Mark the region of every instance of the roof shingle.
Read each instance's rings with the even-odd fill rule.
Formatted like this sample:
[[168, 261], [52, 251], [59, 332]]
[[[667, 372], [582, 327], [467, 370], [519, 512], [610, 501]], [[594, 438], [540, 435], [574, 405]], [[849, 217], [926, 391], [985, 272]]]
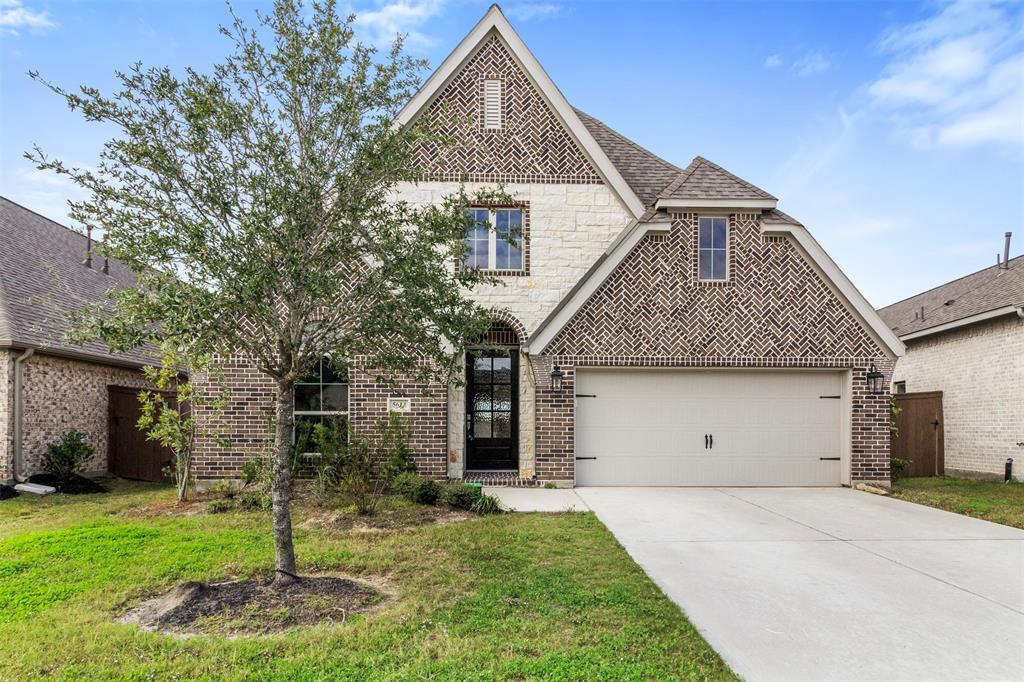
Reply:
[[[877, 310], [883, 320], [898, 336], [902, 336], [1004, 307], [1024, 304], [1024, 255], [1009, 260], [1007, 269], [992, 266]], [[924, 308], [924, 318], [920, 319], [920, 310]]]
[[69, 343], [64, 338], [71, 325], [70, 316], [86, 304], [105, 301], [110, 288], [134, 285], [135, 275], [119, 261], [110, 259], [109, 274], [102, 273], [102, 259], [95, 259], [91, 269], [82, 264], [86, 250], [86, 236], [0, 196], [0, 242], [5, 246], [0, 251], [0, 345], [22, 345], [89, 356], [101, 361], [138, 364], [150, 363], [154, 358], [143, 351], [112, 354], [102, 342], [92, 342], [79, 347]]

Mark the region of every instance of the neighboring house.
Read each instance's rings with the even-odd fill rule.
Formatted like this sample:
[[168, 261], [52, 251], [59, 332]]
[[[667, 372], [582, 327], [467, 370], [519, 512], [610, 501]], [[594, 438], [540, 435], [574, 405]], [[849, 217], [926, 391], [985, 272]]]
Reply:
[[[504, 183], [516, 202], [493, 210], [470, 208], [476, 219], [494, 224], [497, 235], [482, 227], [467, 235], [467, 266], [490, 269], [503, 283], [475, 288], [471, 296], [494, 312], [490, 341], [507, 352], [467, 355], [466, 385], [404, 385], [390, 393], [352, 358], [348, 377], [314, 376], [297, 389], [297, 420], [346, 419], [362, 430], [388, 411], [390, 394], [408, 396], [418, 470], [431, 476], [525, 484], [592, 485], [836, 485], [889, 480], [889, 420], [887, 374], [904, 347], [800, 223], [778, 210], [773, 196], [698, 156], [684, 169], [658, 157], [570, 105], [498, 9], [494, 5], [400, 113], [399, 124], [410, 125], [428, 111], [460, 143], [453, 147], [423, 146], [414, 151], [423, 181], [399, 187], [399, 197], [418, 204], [437, 202], [459, 184]], [[273, 389], [241, 357], [224, 364], [235, 402], [220, 433], [233, 441], [228, 449], [207, 443], [197, 457], [197, 476], [207, 479], [230, 475], [266, 445]], [[878, 394], [869, 391], [869, 372], [881, 388]], [[506, 235], [522, 233], [512, 246]]]
[[[63, 339], [70, 325], [69, 315], [88, 303], [102, 301], [111, 287], [132, 285], [135, 276], [119, 262], [96, 257], [87, 265], [87, 237], [0, 196], [0, 482], [40, 472], [40, 462], [46, 447], [70, 430], [82, 431], [96, 452], [85, 468], [90, 474], [111, 470], [108, 458], [112, 436], [123, 441], [137, 436], [132, 419], [136, 391], [148, 385], [140, 370], [148, 357], [138, 352], [113, 355], [99, 342], [76, 347]], [[125, 452], [120, 473], [132, 474], [138, 458], [151, 450], [140, 437], [129, 452]], [[125, 415], [110, 409], [111, 396]]]
[[906, 345], [906, 354], [896, 365], [893, 380], [897, 393], [942, 392], [941, 401], [945, 472], [952, 475], [1003, 477], [1006, 459], [1014, 458], [1013, 476], [1024, 479], [1024, 305], [1024, 256], [1019, 256], [880, 309], [878, 313]]

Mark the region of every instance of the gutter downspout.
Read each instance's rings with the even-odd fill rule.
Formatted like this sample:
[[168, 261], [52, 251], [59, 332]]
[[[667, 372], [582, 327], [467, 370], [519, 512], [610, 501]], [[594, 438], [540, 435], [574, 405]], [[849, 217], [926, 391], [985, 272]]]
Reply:
[[12, 476], [16, 482], [21, 482], [20, 476], [22, 461], [22, 439], [23, 405], [22, 393], [23, 377], [23, 362], [34, 356], [35, 348], [28, 348], [14, 360], [14, 379], [13, 414], [14, 418], [13, 435]]
[[1022, 306], [1017, 306], [1016, 311], [1018, 317], [1022, 319], [1024, 319], [1024, 305], [1020, 305]]

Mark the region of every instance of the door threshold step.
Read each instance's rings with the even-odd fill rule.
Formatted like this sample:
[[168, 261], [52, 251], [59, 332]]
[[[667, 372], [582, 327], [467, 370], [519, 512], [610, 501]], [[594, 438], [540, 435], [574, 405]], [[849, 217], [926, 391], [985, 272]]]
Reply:
[[488, 487], [539, 487], [541, 483], [534, 478], [523, 478], [516, 470], [470, 470], [463, 473], [462, 481], [468, 483], [480, 483]]

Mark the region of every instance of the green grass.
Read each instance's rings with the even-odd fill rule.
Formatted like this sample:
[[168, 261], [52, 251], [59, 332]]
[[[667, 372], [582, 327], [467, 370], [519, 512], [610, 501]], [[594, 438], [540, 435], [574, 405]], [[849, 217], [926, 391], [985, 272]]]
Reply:
[[193, 515], [139, 513], [143, 510], [171, 508], [172, 489], [114, 481], [110, 495], [26, 497], [0, 502], [0, 641], [7, 642], [0, 679], [362, 680], [409, 679], [447, 680], [536, 679], [567, 680], [736, 679], [676, 607], [649, 580], [592, 514], [516, 514], [476, 518], [453, 524], [374, 530], [310, 523], [317, 510], [298, 508], [295, 521], [297, 549], [302, 572], [336, 572], [383, 581], [396, 596], [373, 613], [352, 617], [344, 625], [322, 626], [265, 637], [231, 638], [212, 636], [177, 638], [114, 622], [126, 606], [187, 580], [215, 581], [243, 577], [265, 577], [273, 559], [267, 512], [198, 513]]
[[967, 480], [944, 477], [899, 479], [893, 486], [893, 495], [898, 498], [1006, 525], [1024, 529], [1024, 484], [1012, 482]]

